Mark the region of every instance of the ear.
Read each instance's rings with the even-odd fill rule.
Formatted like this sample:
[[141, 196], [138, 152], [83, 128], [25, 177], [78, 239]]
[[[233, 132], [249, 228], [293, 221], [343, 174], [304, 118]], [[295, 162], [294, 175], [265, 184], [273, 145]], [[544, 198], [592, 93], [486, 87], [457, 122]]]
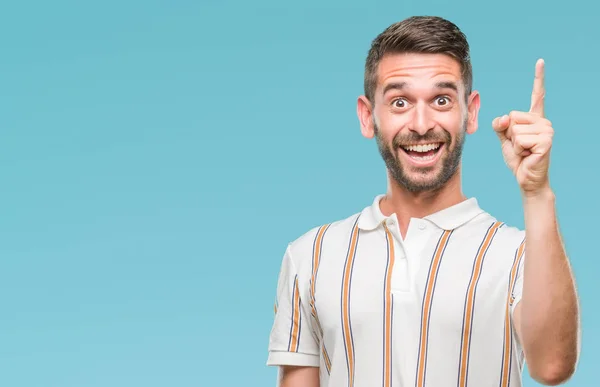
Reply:
[[467, 111], [468, 115], [467, 124], [467, 133], [472, 134], [476, 132], [478, 128], [478, 115], [480, 108], [480, 95], [478, 91], [473, 91], [469, 97], [468, 102]]
[[372, 106], [369, 100], [363, 94], [358, 98], [357, 105], [357, 113], [359, 120], [361, 128], [361, 132], [363, 136], [370, 139], [374, 137], [374, 130], [373, 119]]

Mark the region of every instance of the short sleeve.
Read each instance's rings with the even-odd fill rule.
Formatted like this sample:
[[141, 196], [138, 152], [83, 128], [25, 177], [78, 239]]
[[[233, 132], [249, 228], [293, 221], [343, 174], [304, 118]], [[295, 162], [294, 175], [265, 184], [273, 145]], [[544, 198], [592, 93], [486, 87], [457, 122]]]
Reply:
[[510, 305], [512, 315], [518, 303], [521, 301], [523, 289], [524, 268], [525, 256], [525, 241], [523, 240], [519, 246], [516, 251], [515, 257], [517, 260], [515, 279], [511, 292]]
[[290, 246], [288, 246], [282, 261], [277, 286], [275, 309], [275, 316], [269, 340], [267, 365], [272, 366], [282, 365], [303, 366], [311, 366], [318, 367], [320, 362], [318, 346], [315, 336], [311, 330], [310, 313], [302, 298], [301, 287], [297, 271], [291, 256]]

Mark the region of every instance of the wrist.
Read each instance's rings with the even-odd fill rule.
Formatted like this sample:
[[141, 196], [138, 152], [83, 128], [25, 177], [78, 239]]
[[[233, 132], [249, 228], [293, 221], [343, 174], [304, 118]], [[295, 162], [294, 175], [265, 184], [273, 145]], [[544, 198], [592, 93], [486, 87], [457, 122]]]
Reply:
[[524, 206], [531, 206], [535, 207], [549, 205], [554, 205], [555, 199], [555, 195], [553, 191], [548, 184], [543, 187], [535, 190], [529, 191], [522, 191], [522, 198]]
[[534, 189], [525, 190], [521, 188], [521, 195], [524, 200], [532, 200], [551, 199], [554, 195], [554, 194], [550, 186], [549, 182], [546, 183]]

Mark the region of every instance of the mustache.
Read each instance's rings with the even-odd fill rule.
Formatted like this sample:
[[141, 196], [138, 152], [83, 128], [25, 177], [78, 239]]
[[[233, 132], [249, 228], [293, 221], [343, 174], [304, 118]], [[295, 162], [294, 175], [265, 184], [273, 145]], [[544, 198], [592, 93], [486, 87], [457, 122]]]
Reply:
[[428, 132], [424, 135], [420, 135], [417, 133], [413, 132], [398, 134], [394, 137], [393, 142], [392, 141], [394, 147], [398, 147], [407, 144], [422, 142], [440, 142], [451, 143], [451, 137], [450, 132], [444, 131], [442, 132]]

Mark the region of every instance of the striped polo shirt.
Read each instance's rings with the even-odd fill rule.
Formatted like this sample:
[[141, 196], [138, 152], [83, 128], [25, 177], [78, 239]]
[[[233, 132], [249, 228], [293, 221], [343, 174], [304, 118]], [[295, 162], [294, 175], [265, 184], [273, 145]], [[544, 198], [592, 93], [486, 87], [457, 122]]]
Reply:
[[512, 313], [521, 295], [524, 258], [524, 231], [504, 224], [480, 208], [476, 199], [472, 198], [423, 218], [411, 218], [406, 238], [400, 236], [395, 214], [385, 217], [379, 208], [380, 194], [370, 206], [348, 218], [314, 228], [289, 244], [284, 254], [277, 284], [274, 322], [270, 334], [267, 365], [319, 366], [321, 387], [407, 387], [521, 386], [521, 375], [524, 363], [523, 352], [512, 323]]

